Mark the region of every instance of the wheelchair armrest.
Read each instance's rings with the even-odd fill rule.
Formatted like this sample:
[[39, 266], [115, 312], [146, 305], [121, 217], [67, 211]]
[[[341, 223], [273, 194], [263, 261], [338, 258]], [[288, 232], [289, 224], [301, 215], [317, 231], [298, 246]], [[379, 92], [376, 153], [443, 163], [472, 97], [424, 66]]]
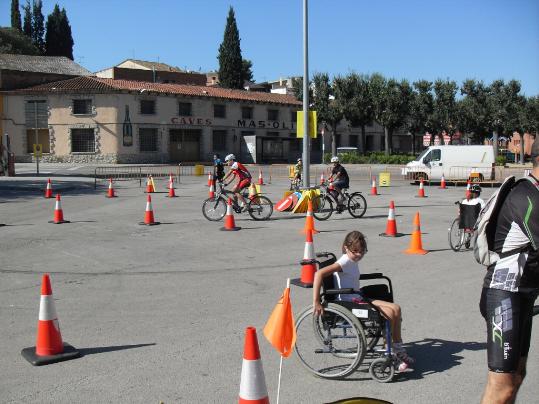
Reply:
[[358, 293], [352, 288], [345, 288], [343, 289], [328, 289], [324, 291], [324, 294], [327, 295], [347, 294], [349, 294]]
[[366, 274], [360, 274], [360, 280], [379, 279], [385, 278], [386, 277], [382, 274], [384, 273], [370, 273]]
[[319, 264], [319, 262], [317, 260], [313, 259], [304, 259], [300, 261], [300, 265], [306, 265], [315, 264]]

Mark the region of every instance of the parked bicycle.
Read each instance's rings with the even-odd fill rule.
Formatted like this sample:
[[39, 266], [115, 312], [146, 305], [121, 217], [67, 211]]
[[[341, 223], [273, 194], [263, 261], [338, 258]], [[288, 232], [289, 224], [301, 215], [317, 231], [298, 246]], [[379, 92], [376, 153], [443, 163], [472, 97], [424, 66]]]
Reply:
[[455, 251], [459, 251], [463, 247], [467, 249], [473, 248], [473, 239], [475, 222], [480, 210], [480, 205], [465, 205], [458, 201], [454, 203], [459, 206], [459, 214], [457, 218], [455, 218], [448, 230], [448, 238], [450, 247]]
[[313, 198], [313, 216], [319, 220], [327, 220], [332, 215], [333, 211], [340, 213], [346, 208], [352, 217], [356, 218], [360, 218], [365, 214], [367, 207], [367, 203], [362, 193], [358, 191], [350, 194], [347, 188], [343, 188], [342, 192], [344, 199], [342, 205], [339, 205], [337, 198], [339, 193], [335, 190], [330, 190], [326, 182], [320, 186], [320, 195]]
[[207, 220], [214, 221], [222, 220], [226, 213], [228, 198], [232, 198], [232, 207], [235, 212], [239, 214], [243, 212], [247, 211], [254, 220], [268, 220], [273, 212], [273, 204], [271, 200], [265, 196], [257, 193], [249, 197], [247, 191], [242, 193], [247, 202], [246, 206], [240, 206], [235, 199], [234, 193], [223, 186], [222, 182], [217, 182], [217, 189], [214, 197], [206, 199], [202, 205], [202, 213]]

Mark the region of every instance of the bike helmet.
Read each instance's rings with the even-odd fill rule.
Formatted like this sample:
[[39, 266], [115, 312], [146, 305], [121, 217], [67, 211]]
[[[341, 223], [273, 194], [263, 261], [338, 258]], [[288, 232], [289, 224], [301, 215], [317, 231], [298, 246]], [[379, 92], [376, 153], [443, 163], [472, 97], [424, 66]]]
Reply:
[[339, 157], [335, 156], [331, 158], [331, 163], [339, 163]]
[[225, 162], [227, 162], [231, 160], [235, 160], [235, 155], [233, 154], [228, 154], [225, 158]]
[[473, 193], [477, 193], [479, 196], [481, 192], [481, 188], [478, 184], [474, 184], [473, 186], [472, 184], [470, 191]]
[[299, 158], [298, 157], [297, 162], [301, 162], [302, 160], [302, 158]]

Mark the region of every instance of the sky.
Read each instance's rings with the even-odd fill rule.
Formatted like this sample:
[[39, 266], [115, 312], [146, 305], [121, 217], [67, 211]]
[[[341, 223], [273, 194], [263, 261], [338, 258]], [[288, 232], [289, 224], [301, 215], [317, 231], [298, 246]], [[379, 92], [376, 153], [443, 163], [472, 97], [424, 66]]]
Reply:
[[[450, 79], [460, 84], [466, 79], [471, 78], [489, 83], [496, 79], [517, 80], [522, 83], [522, 93], [528, 96], [539, 95], [539, 0], [309, 0], [309, 75], [319, 72], [328, 73], [331, 77], [355, 72], [369, 74], [378, 72], [389, 78], [416, 80]], [[110, 67], [130, 58], [162, 62], [185, 69], [204, 72], [218, 69], [217, 52], [222, 41], [229, 6], [234, 8], [241, 41], [242, 57], [252, 61], [255, 80], [261, 82], [303, 74], [303, 0], [42, 0], [45, 19], [56, 3], [66, 9], [73, 33], [75, 61], [93, 72]], [[10, 0], [0, 0], [0, 26], [10, 26]]]

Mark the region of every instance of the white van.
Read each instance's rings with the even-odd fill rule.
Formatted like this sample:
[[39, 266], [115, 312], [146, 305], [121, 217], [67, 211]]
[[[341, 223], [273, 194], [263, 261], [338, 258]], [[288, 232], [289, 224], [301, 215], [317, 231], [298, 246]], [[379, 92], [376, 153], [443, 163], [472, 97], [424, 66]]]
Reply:
[[443, 175], [446, 180], [463, 180], [472, 179], [480, 181], [489, 180], [493, 180], [495, 172], [494, 168], [495, 164], [494, 151], [492, 146], [474, 145], [449, 145], [445, 146], [431, 146], [426, 149], [414, 160], [407, 164], [402, 173], [406, 178], [411, 179], [439, 180]]

